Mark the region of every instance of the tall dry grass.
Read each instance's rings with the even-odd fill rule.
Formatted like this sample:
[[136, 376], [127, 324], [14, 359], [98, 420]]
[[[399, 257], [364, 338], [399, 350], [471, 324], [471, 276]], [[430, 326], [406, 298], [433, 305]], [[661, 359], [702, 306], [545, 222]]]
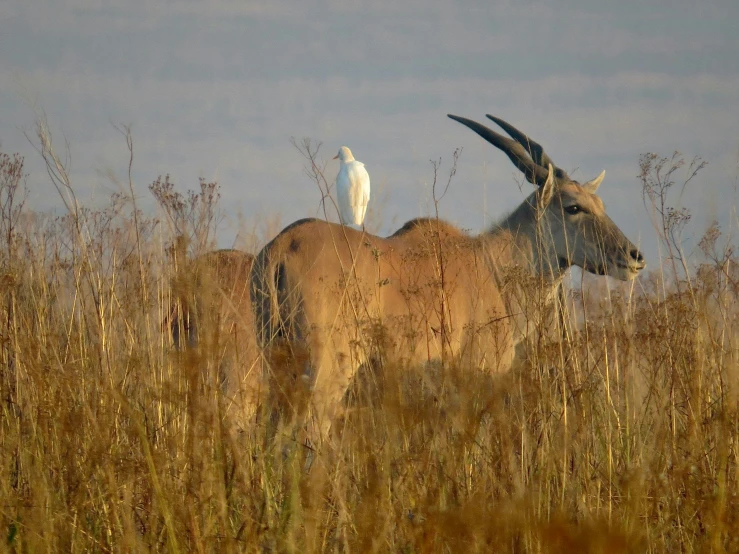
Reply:
[[733, 244], [712, 226], [692, 259], [681, 251], [680, 233], [686, 220], [669, 209], [669, 193], [678, 172], [665, 172], [679, 160], [641, 159], [646, 204], [654, 215], [668, 261], [632, 287], [589, 278], [571, 291], [559, 325], [553, 317], [522, 349], [514, 371], [494, 379], [470, 367], [385, 368], [367, 374], [353, 387], [332, 445], [316, 453], [310, 472], [303, 469], [301, 447], [276, 449], [267, 443], [263, 417], [246, 430], [234, 423], [229, 394], [219, 385], [217, 355], [207, 344], [177, 352], [165, 325], [186, 260], [212, 247], [218, 188], [205, 183], [189, 196], [180, 195], [163, 179], [151, 189], [164, 208], [161, 220], [137, 212], [132, 193], [113, 195], [108, 206], [92, 212], [78, 205], [64, 165], [42, 139], [40, 146], [54, 183], [67, 200], [68, 214], [56, 218], [27, 210], [22, 158], [2, 154], [0, 167], [0, 550], [12, 552], [257, 552], [710, 552], [739, 551], [739, 499], [737, 495], [737, 404], [739, 276]]

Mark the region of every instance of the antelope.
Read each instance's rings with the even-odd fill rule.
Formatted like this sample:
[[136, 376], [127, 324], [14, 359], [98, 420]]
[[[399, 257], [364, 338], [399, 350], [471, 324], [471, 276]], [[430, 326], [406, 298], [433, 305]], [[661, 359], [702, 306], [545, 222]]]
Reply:
[[[399, 363], [390, 367], [450, 360], [493, 373], [510, 370], [516, 346], [532, 331], [541, 302], [530, 302], [531, 283], [536, 284], [545, 305], [555, 297], [566, 271], [574, 264], [589, 272], [622, 280], [633, 280], [646, 265], [641, 253], [606, 214], [602, 200], [595, 194], [606, 173], [582, 184], [572, 179], [547, 156], [541, 146], [502, 119], [487, 115], [512, 138], [502, 135], [474, 121], [449, 114], [450, 118], [467, 126], [506, 154], [537, 189], [503, 220], [474, 237], [439, 219], [412, 219], [393, 235], [383, 238], [324, 220], [303, 219], [288, 226], [258, 253], [251, 273], [251, 292], [258, 338], [269, 366], [270, 393], [277, 404], [273, 417], [279, 417], [292, 390], [278, 390], [295, 386], [305, 397], [301, 417], [306, 417], [307, 442], [317, 444], [327, 439], [333, 420], [338, 416], [344, 395], [359, 367], [377, 355], [372, 342], [381, 329], [383, 356]], [[295, 363], [283, 364], [287, 351]]]
[[254, 259], [253, 255], [237, 250], [224, 249], [207, 253], [198, 257], [176, 276], [173, 285], [175, 299], [168, 322], [170, 331], [175, 346], [179, 351], [188, 348], [199, 349], [206, 359], [215, 363], [217, 380], [226, 400], [227, 413], [233, 414], [235, 423], [246, 428], [255, 417], [263, 392], [260, 354], [256, 341], [253, 312], [249, 292], [249, 277]]

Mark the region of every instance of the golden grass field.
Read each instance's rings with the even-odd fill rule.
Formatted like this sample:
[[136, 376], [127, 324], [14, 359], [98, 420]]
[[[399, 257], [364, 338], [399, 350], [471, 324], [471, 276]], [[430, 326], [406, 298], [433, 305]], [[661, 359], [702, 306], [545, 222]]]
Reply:
[[[669, 209], [669, 186], [686, 168], [666, 172], [677, 159], [641, 158], [647, 210], [663, 245], [664, 262], [649, 260], [651, 272], [630, 285], [588, 276], [570, 286], [562, 318], [554, 318], [521, 350], [514, 370], [493, 378], [469, 367], [387, 368], [355, 385], [331, 447], [321, 449], [306, 472], [300, 447], [285, 449], [286, 432], [278, 449], [267, 443], [263, 416], [249, 426], [238, 424], [238, 401], [218, 387], [219, 340], [177, 351], [166, 323], [177, 296], [172, 283], [188, 283], [188, 258], [212, 248], [218, 187], [207, 183], [189, 196], [179, 194], [165, 178], [151, 189], [164, 209], [158, 218], [136, 211], [131, 194], [114, 194], [108, 207], [92, 211], [79, 208], [63, 165], [55, 164], [50, 147], [42, 145], [54, 183], [67, 201], [68, 213], [60, 218], [38, 214], [25, 207], [22, 159], [2, 154], [0, 169], [0, 550], [11, 552], [518, 552], [522, 553], [739, 552], [738, 414], [739, 356], [739, 271], [732, 241], [714, 225], [689, 257], [679, 249], [686, 213]], [[175, 245], [176, 234], [190, 238]]]

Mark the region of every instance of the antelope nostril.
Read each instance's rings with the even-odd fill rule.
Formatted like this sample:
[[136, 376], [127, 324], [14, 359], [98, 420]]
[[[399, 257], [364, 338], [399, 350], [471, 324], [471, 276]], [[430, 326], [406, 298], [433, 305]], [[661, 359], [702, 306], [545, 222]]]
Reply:
[[641, 252], [637, 249], [631, 249], [630, 254], [631, 258], [637, 262], [641, 262], [640, 263], [644, 261], [644, 258]]

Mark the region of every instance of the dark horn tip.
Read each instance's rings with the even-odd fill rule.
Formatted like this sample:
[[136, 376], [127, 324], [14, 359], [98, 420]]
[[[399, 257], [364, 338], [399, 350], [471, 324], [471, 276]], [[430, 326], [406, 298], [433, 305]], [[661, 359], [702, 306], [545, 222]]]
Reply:
[[454, 120], [467, 126], [470, 126], [470, 124], [477, 125], [476, 123], [469, 119], [459, 116], [457, 116], [453, 114], [447, 114], [448, 117]]

